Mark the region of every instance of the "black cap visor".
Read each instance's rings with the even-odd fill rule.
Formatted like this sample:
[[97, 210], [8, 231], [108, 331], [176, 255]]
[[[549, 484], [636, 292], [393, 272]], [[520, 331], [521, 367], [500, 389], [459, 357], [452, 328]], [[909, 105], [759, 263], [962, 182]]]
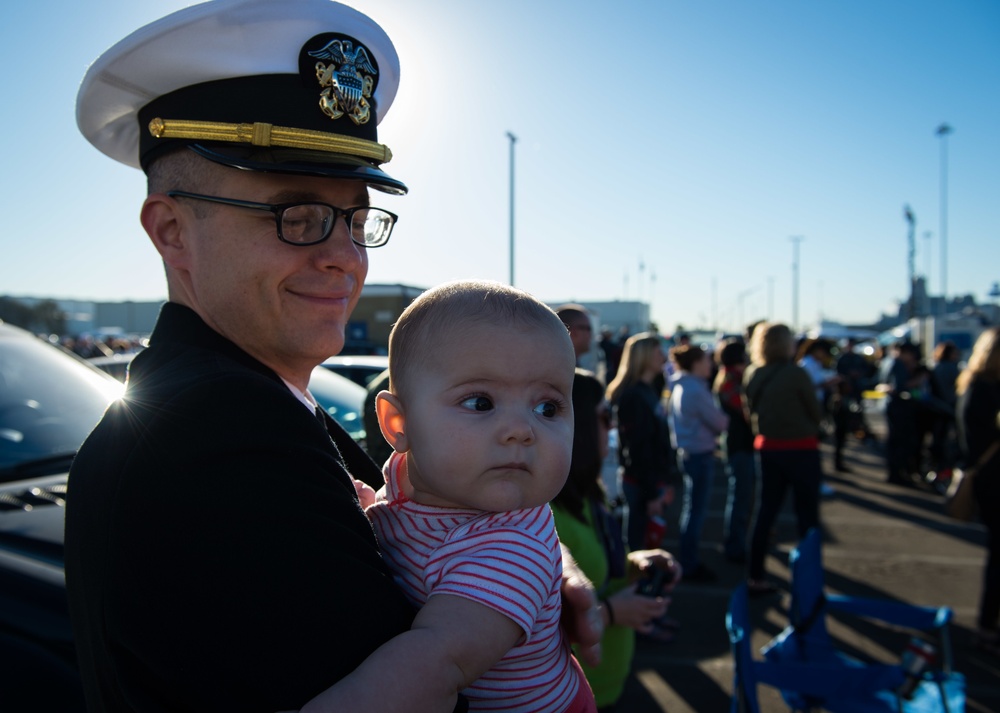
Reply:
[[236, 168], [255, 171], [317, 176], [362, 181], [377, 190], [394, 195], [405, 195], [408, 191], [407, 185], [393, 178], [374, 165], [356, 157], [309, 150], [270, 147], [266, 148], [235, 144], [191, 143], [187, 146], [201, 156], [216, 163]]

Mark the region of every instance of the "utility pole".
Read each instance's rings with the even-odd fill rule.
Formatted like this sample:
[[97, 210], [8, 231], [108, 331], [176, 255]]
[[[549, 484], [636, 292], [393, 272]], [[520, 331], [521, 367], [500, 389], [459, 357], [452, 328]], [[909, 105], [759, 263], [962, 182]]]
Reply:
[[509, 283], [513, 287], [515, 283], [514, 259], [515, 251], [515, 221], [514, 217], [515, 177], [515, 144], [518, 138], [509, 130], [506, 134], [509, 140], [509, 179], [510, 183], [509, 190]]
[[744, 302], [745, 298], [751, 295], [761, 288], [759, 285], [743, 290], [737, 294], [737, 307], [739, 323], [735, 326], [740, 332], [744, 332], [746, 327], [744, 308]]
[[799, 325], [799, 245], [805, 238], [801, 236], [792, 236], [790, 239], [793, 245], [792, 280], [792, 325], [793, 331], [797, 332]]
[[939, 231], [941, 251], [941, 297], [944, 313], [947, 314], [947, 297], [948, 293], [947, 276], [947, 168], [948, 161], [947, 146], [947, 137], [954, 131], [948, 124], [942, 123], [936, 130], [936, 135], [941, 138], [940, 170], [940, 224]]

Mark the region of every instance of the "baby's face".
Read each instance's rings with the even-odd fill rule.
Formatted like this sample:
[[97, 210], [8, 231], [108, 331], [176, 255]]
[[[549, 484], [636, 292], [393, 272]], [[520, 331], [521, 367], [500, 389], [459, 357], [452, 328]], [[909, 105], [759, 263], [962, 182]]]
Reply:
[[573, 436], [572, 388], [575, 357], [567, 332], [560, 330], [482, 324], [459, 330], [460, 336], [440, 340], [419, 365], [409, 370], [405, 392], [400, 395], [405, 413], [408, 446], [407, 462], [413, 500], [423, 504], [498, 512], [538, 506], [551, 500], [561, 490], [569, 471]]

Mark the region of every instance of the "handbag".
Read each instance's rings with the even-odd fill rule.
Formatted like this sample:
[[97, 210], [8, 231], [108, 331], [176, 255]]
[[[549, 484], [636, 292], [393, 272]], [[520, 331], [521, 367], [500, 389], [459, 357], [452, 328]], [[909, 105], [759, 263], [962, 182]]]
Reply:
[[1000, 442], [994, 441], [983, 453], [975, 465], [965, 469], [955, 469], [948, 489], [945, 496], [945, 512], [951, 517], [958, 520], [968, 522], [973, 520], [977, 513], [977, 506], [973, 490], [975, 477], [980, 467], [992, 459], [1000, 448]]

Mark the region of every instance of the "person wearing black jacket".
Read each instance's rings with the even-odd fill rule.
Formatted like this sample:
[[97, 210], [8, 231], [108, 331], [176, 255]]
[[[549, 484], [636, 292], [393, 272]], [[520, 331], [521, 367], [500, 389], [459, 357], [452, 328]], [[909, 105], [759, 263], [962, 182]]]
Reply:
[[726, 341], [717, 353], [720, 368], [713, 385], [713, 391], [720, 407], [729, 418], [728, 426], [722, 440], [722, 449], [728, 481], [728, 487], [724, 523], [724, 553], [729, 562], [740, 563], [746, 562], [748, 533], [756, 486], [756, 468], [753, 442], [754, 438], [747, 415], [742, 386], [743, 375], [748, 362], [745, 344], [740, 340], [732, 339]]
[[631, 337], [626, 341], [618, 373], [607, 389], [607, 398], [613, 409], [617, 429], [621, 485], [628, 507], [626, 534], [629, 550], [645, 549], [645, 534], [650, 518], [660, 516], [672, 497], [677, 467], [673, 454], [668, 423], [660, 392], [654, 386], [662, 376], [666, 358], [659, 336], [649, 333], [641, 333]]
[[[331, 418], [310, 412], [274, 371], [213, 330], [189, 307], [167, 302], [146, 349], [132, 360], [126, 397], [114, 404], [78, 453], [69, 481], [66, 534], [67, 585], [87, 699], [104, 710], [278, 710], [296, 708], [357, 667], [380, 644], [408, 628], [413, 612], [393, 583], [349, 476], [378, 468]], [[360, 601], [371, 614], [354, 611]]]
[[975, 470], [973, 491], [980, 518], [988, 531], [988, 554], [983, 576], [983, 586], [978, 614], [976, 644], [984, 651], [1000, 657], [1000, 328], [993, 327], [984, 331], [977, 340], [965, 370], [959, 375], [956, 385], [958, 396], [958, 429], [966, 468]]

